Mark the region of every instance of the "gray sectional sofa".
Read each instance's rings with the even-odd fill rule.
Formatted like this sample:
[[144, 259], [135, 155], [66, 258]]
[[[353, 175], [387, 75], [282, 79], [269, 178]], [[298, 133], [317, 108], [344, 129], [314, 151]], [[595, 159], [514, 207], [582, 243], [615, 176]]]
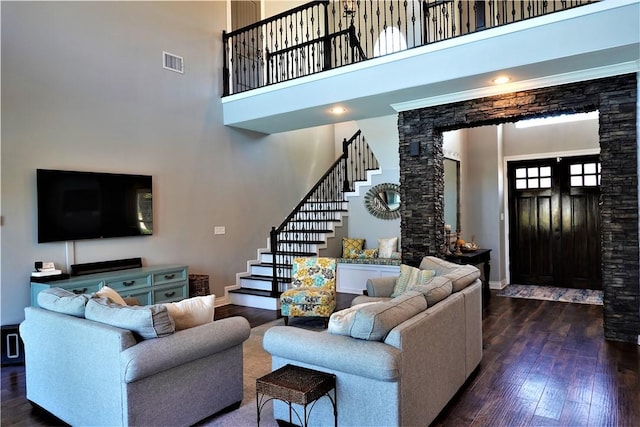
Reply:
[[112, 426], [170, 426], [191, 425], [225, 408], [239, 404], [243, 398], [243, 359], [242, 344], [250, 335], [249, 323], [243, 317], [233, 317], [170, 333], [160, 338], [142, 339], [130, 330], [117, 327], [73, 315], [27, 306], [20, 332], [25, 346], [27, 399], [71, 425]]
[[[293, 364], [336, 374], [337, 378], [338, 426], [425, 426], [431, 423], [479, 365], [482, 357], [482, 302], [480, 272], [474, 266], [462, 266], [432, 257], [424, 257], [420, 270], [432, 270], [436, 275], [427, 286], [410, 288], [395, 298], [390, 298], [398, 279], [391, 277], [380, 277], [367, 281], [368, 296], [355, 297], [351, 308], [334, 316], [341, 319], [339, 327], [321, 332], [283, 326], [271, 327], [264, 336], [263, 347], [272, 355], [272, 366], [274, 370], [286, 364]], [[333, 425], [333, 411], [328, 398], [319, 400], [310, 412], [309, 425]], [[274, 413], [276, 419], [289, 420], [288, 405], [275, 400]], [[378, 304], [361, 305], [376, 300]]]

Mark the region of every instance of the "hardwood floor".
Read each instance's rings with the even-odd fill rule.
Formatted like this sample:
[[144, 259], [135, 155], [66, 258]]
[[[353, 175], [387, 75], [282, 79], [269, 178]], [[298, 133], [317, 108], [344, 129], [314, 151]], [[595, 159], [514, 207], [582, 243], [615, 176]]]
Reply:
[[[601, 306], [499, 297], [494, 294], [484, 309], [483, 328], [484, 355], [480, 367], [434, 422], [433, 426], [609, 426], [633, 427], [640, 426], [640, 347], [636, 345], [605, 341], [603, 335]], [[37, 426], [62, 425], [57, 419], [32, 409], [25, 397], [24, 366], [8, 366], [2, 368], [2, 411], [0, 425], [5, 426]], [[229, 305], [216, 308], [216, 318], [240, 315], [248, 319], [252, 327], [276, 319], [278, 312]], [[338, 301], [338, 309], [349, 306], [353, 295], [341, 294]]]

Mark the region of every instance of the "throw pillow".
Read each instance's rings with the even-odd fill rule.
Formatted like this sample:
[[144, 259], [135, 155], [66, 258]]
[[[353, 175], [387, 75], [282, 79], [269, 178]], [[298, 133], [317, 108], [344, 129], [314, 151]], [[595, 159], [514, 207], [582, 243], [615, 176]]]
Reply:
[[89, 296], [84, 294], [74, 294], [73, 292], [60, 288], [49, 288], [38, 293], [37, 300], [38, 306], [47, 310], [82, 318], [85, 317], [85, 307], [89, 299]]
[[351, 238], [347, 238], [343, 237], [342, 241], [343, 251], [342, 258], [349, 258], [350, 250], [362, 250], [364, 245], [365, 239]]
[[171, 318], [167, 309], [164, 305], [136, 306], [123, 306], [110, 302], [108, 298], [92, 298], [87, 302], [85, 313], [85, 317], [90, 320], [129, 330], [142, 339], [148, 339], [162, 337], [173, 334], [175, 330], [175, 326]]
[[427, 302], [428, 307], [432, 306], [448, 297], [452, 292], [452, 283], [447, 277], [433, 277], [427, 284], [419, 284], [409, 287], [409, 290], [421, 292], [424, 296]]
[[398, 297], [388, 301], [370, 305], [357, 310], [350, 332], [351, 337], [361, 339], [373, 341], [383, 341], [389, 332], [398, 325], [414, 316], [427, 308], [427, 301], [420, 292], [410, 291]]
[[391, 238], [384, 238], [378, 239], [378, 256], [381, 258], [391, 258], [393, 252], [396, 252], [398, 244], [398, 237]]
[[111, 301], [119, 305], [127, 305], [127, 304], [120, 294], [111, 288], [107, 286], [104, 286], [94, 295], [99, 298], [107, 298]]
[[429, 282], [435, 275], [435, 270], [423, 270], [407, 265], [401, 264], [400, 269], [400, 274], [396, 281], [391, 297], [393, 298], [402, 295], [405, 291], [410, 290], [411, 286], [423, 285]]
[[164, 304], [175, 324], [176, 331], [186, 329], [204, 324], [213, 322], [214, 318], [214, 309], [215, 295], [209, 295], [205, 296], [199, 296], [186, 299], [176, 302], [168, 303]]
[[338, 335], [343, 335], [350, 336], [351, 327], [355, 318], [356, 312], [361, 308], [372, 304], [376, 304], [379, 302], [369, 302], [367, 303], [363, 303], [332, 313], [329, 319], [328, 328], [328, 333]]
[[370, 259], [377, 258], [378, 252], [378, 248], [373, 248], [375, 249], [350, 250], [349, 257], [347, 258], [356, 259]]

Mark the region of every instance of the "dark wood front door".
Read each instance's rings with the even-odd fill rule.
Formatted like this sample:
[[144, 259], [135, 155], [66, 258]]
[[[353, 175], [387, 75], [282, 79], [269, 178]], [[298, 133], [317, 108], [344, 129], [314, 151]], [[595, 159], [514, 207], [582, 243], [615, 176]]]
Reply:
[[509, 237], [511, 284], [531, 284], [588, 289], [602, 289], [601, 272], [600, 211], [599, 207], [600, 185], [600, 163], [598, 155], [512, 162], [508, 162], [509, 214], [510, 233]]

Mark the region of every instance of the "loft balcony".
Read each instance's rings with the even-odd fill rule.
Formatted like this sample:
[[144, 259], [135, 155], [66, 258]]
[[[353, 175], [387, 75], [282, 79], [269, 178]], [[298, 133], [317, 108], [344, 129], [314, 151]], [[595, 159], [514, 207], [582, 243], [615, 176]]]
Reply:
[[[448, 0], [342, 0], [338, 1], [314, 1], [236, 31], [223, 34], [225, 74], [223, 104], [224, 124], [267, 134], [339, 122], [391, 115], [404, 110], [527, 89], [639, 71], [640, 55], [639, 0], [571, 1], [494, 0], [480, 1]], [[491, 81], [500, 74], [509, 75], [511, 82], [497, 87]], [[331, 115], [330, 110], [337, 104], [347, 110], [342, 116]]]

